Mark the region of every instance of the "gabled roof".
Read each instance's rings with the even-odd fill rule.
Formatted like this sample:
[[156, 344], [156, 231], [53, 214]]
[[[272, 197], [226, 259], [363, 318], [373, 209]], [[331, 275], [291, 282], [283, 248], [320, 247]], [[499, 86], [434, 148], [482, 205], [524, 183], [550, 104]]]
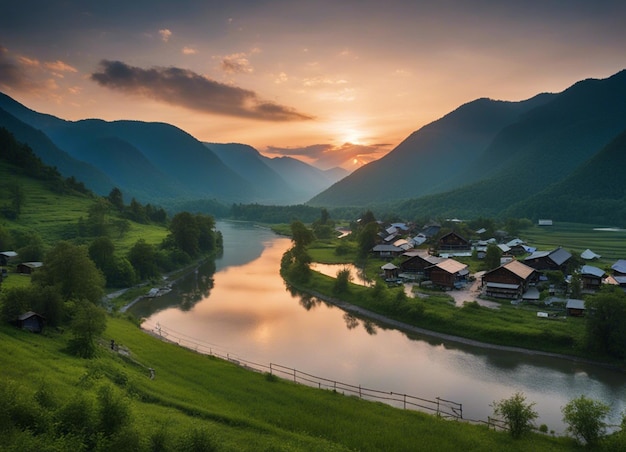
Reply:
[[626, 273], [626, 260], [622, 259], [620, 259], [614, 264], [613, 264], [611, 268], [616, 271], [620, 273]]
[[506, 244], [498, 244], [497, 247], [504, 253], [505, 253], [511, 250], [510, 246]]
[[392, 263], [386, 263], [385, 265], [381, 266], [381, 269], [384, 270], [394, 270], [398, 268], [397, 266]]
[[568, 299], [567, 301], [566, 308], [569, 309], [585, 309], [585, 304], [584, 300], [578, 299]]
[[605, 271], [597, 267], [588, 265], [584, 265], [581, 269], [581, 274], [584, 275], [588, 275], [595, 276], [601, 278], [605, 277]]
[[467, 269], [467, 265], [450, 258], [444, 260], [432, 266], [437, 267], [451, 274], [459, 273], [466, 269]]
[[43, 262], [24, 262], [20, 264], [19, 264], [30, 268], [33, 269], [39, 268], [43, 266]]
[[18, 255], [17, 252], [13, 251], [2, 251], [1, 253], [0, 251], [0, 255], [3, 255], [8, 258], [12, 258], [17, 256]]
[[581, 253], [581, 258], [586, 260], [590, 260], [598, 258], [599, 258], [602, 256], [595, 253], [589, 249], [587, 249]]
[[536, 270], [530, 267], [515, 259], [508, 262], [502, 266], [517, 276], [525, 280]]
[[374, 246], [371, 251], [378, 252], [399, 252], [403, 251], [402, 249], [393, 245], [385, 244], [381, 244]]
[[518, 238], [514, 239], [506, 243], [507, 246], [512, 247], [525, 244], [524, 243], [524, 241]]
[[550, 259], [558, 265], [561, 265], [573, 256], [570, 253], [564, 249], [560, 247], [551, 252], [549, 255]]
[[536, 259], [545, 257], [549, 255], [550, 253], [550, 251], [536, 251], [531, 254], [531, 255], [526, 257], [524, 260], [527, 261], [534, 260]]

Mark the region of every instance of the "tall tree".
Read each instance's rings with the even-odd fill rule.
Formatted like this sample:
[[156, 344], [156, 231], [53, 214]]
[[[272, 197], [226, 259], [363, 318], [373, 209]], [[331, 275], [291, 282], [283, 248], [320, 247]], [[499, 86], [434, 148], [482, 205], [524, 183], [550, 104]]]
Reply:
[[587, 333], [587, 345], [592, 350], [618, 358], [622, 358], [626, 357], [626, 321], [626, 294], [618, 287], [604, 287], [600, 292], [586, 300], [587, 310], [588, 314], [586, 319]]
[[100, 271], [89, 257], [86, 246], [78, 246], [66, 241], [61, 241], [53, 249], [48, 252], [44, 260], [44, 264], [32, 277], [32, 282], [42, 286], [55, 286], [64, 300], [79, 299], [84, 299], [96, 304], [100, 302], [104, 294], [104, 287], [105, 279]]

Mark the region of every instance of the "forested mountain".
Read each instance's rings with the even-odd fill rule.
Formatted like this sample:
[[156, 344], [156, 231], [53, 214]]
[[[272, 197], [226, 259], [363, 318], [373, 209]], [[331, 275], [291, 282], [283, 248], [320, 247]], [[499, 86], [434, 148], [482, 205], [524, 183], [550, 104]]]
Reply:
[[[249, 146], [212, 144], [209, 148], [189, 134], [169, 124], [134, 121], [105, 121], [96, 119], [68, 121], [30, 110], [7, 96], [0, 93], [0, 124], [15, 134], [16, 138], [29, 145], [46, 164], [57, 167], [64, 176], [81, 180], [96, 193], [104, 195], [117, 186], [127, 197], [175, 208], [182, 205], [195, 206], [238, 203], [285, 204], [304, 202], [336, 181], [330, 175], [302, 162], [289, 165], [275, 164], [274, 159], [268, 159]], [[218, 157], [211, 147], [219, 151], [222, 158]], [[294, 174], [281, 174], [289, 170]]]
[[[379, 162], [375, 162], [347, 177], [339, 183], [312, 199], [312, 205], [367, 205], [376, 200], [394, 204], [394, 210], [406, 214], [417, 211], [421, 215], [446, 215], [474, 217], [480, 215], [495, 216], [514, 211], [512, 207], [552, 185], [564, 180], [596, 154], [626, 128], [626, 70], [607, 79], [580, 81], [560, 94], [539, 96], [519, 105], [518, 115], [498, 129], [497, 115], [491, 116], [484, 113], [495, 107], [492, 101], [470, 103], [438, 121], [419, 130]], [[440, 155], [440, 161], [436, 166], [426, 157], [422, 165], [412, 165], [410, 173], [402, 165], [409, 166], [407, 157], [412, 151], [417, 161], [421, 156]], [[474, 110], [475, 122], [462, 121], [462, 125], [452, 120], [467, 109]], [[615, 178], [622, 169], [617, 165], [605, 167], [606, 178]], [[514, 209], [518, 216], [532, 216], [536, 209], [529, 209], [526, 202], [526, 209]], [[439, 138], [432, 139], [432, 128], [439, 128]], [[432, 186], [428, 196], [423, 181], [428, 181]], [[571, 218], [574, 212], [568, 212], [564, 219]], [[444, 143], [455, 143], [446, 150]], [[522, 104], [531, 107], [522, 112]], [[362, 193], [379, 193], [370, 197]], [[549, 211], [541, 215], [552, 217]], [[494, 133], [490, 138], [485, 131]], [[441, 192], [444, 187], [449, 191]]]

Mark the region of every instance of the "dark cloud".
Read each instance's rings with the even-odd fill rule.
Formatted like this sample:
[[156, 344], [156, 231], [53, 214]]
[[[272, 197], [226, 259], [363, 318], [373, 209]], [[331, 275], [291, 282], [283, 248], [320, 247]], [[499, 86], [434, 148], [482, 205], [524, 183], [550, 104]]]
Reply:
[[8, 88], [21, 89], [27, 88], [26, 78], [20, 66], [13, 60], [9, 57], [7, 49], [0, 45], [0, 85]]
[[271, 102], [262, 100], [252, 91], [220, 83], [188, 70], [174, 67], [155, 67], [146, 69], [130, 66], [122, 62], [103, 60], [100, 64], [99, 71], [92, 74], [90, 78], [102, 86], [150, 98], [199, 111], [246, 118], [273, 121], [297, 121], [313, 119], [311, 116], [300, 113], [291, 108]]

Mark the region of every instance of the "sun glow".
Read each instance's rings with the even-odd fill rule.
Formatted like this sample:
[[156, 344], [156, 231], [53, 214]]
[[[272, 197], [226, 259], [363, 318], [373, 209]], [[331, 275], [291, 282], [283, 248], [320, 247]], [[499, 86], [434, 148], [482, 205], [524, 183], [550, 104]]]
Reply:
[[357, 144], [361, 144], [362, 138], [362, 134], [358, 131], [353, 129], [349, 129], [349, 130], [344, 131], [344, 136], [343, 141], [344, 143]]

